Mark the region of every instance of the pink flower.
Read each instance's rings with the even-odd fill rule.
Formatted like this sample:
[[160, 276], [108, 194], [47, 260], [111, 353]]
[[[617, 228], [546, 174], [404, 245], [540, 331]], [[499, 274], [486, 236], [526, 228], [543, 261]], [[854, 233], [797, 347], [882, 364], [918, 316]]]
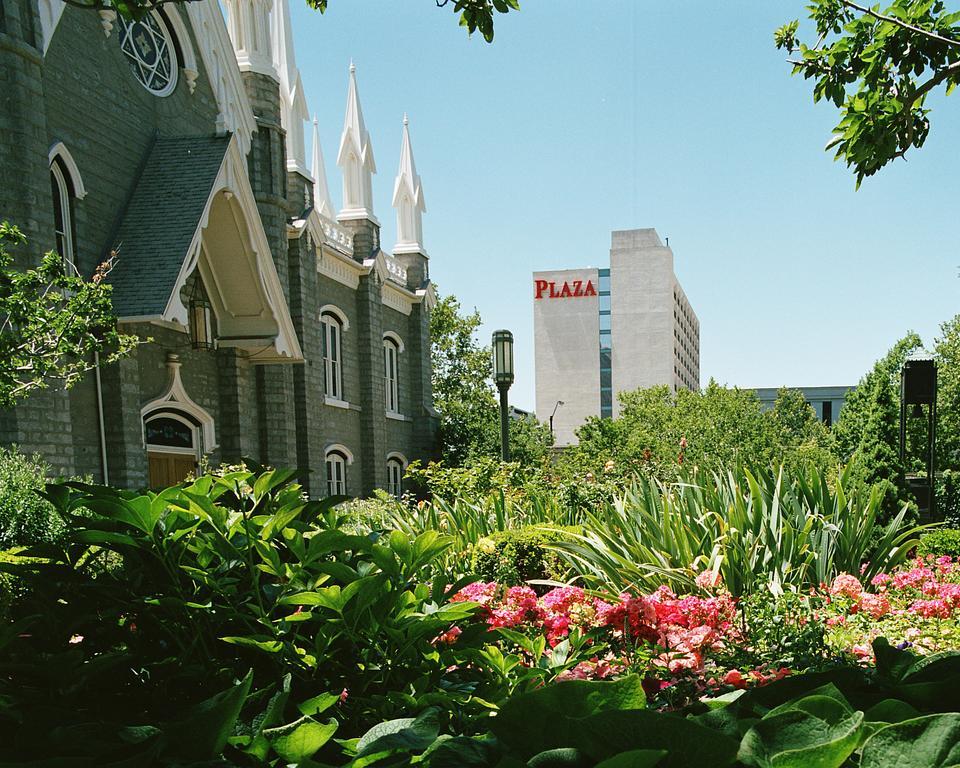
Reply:
[[711, 591], [719, 587], [722, 582], [722, 578], [719, 572], [707, 569], [700, 573], [695, 580], [696, 585], [702, 589]]
[[844, 573], [840, 573], [834, 580], [830, 588], [831, 595], [843, 595], [855, 599], [859, 597], [863, 590], [861, 582], [854, 576]]
[[451, 645], [455, 643], [458, 637], [462, 634], [462, 630], [457, 626], [452, 626], [449, 630], [439, 635], [433, 642], [434, 645]]
[[747, 687], [748, 683], [740, 671], [736, 669], [732, 669], [726, 673], [722, 680], [724, 684], [732, 685], [736, 688], [742, 689]]
[[349, 695], [347, 687], [343, 689], [339, 695], [338, 700], [339, 703], [342, 704], [346, 701]]
[[867, 593], [863, 593], [859, 599], [859, 608], [876, 620], [877, 620], [888, 614], [891, 609], [890, 603], [886, 596]]
[[933, 600], [917, 600], [912, 603], [908, 610], [925, 618], [949, 618], [951, 613], [951, 608], [950, 603], [942, 599], [937, 599]]
[[853, 654], [861, 661], [869, 660], [872, 656], [872, 650], [868, 645], [862, 644], [857, 644], [851, 649]]

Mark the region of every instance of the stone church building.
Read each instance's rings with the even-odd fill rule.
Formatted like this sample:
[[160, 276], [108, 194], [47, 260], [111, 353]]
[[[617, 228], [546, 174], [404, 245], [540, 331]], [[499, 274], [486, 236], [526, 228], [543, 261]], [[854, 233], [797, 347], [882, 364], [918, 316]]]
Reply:
[[335, 161], [342, 175], [342, 208], [336, 212], [329, 191], [315, 122], [311, 162], [307, 164], [304, 133], [309, 114], [295, 55], [287, 0], [223, 0], [165, 4], [137, 21], [65, 5], [61, 0], [0, 0], [0, 217], [20, 227], [29, 239], [18, 255], [24, 264], [55, 248], [68, 268], [88, 277], [113, 250], [118, 256], [110, 278], [120, 328], [142, 339], [135, 353], [117, 363], [99, 366], [72, 390], [43, 390], [0, 418], [0, 442], [43, 454], [57, 472], [134, 488], [163, 486], [179, 481], [204, 458], [214, 463], [248, 459], [273, 467], [297, 467], [311, 495], [367, 494], [380, 487], [398, 494], [405, 464], [432, 451], [434, 431], [428, 321], [435, 300], [422, 235], [423, 194], [404, 117], [393, 199], [399, 237], [391, 253], [383, 249], [372, 201], [373, 150], [361, 108], [354, 66], [349, 67], [345, 121]]

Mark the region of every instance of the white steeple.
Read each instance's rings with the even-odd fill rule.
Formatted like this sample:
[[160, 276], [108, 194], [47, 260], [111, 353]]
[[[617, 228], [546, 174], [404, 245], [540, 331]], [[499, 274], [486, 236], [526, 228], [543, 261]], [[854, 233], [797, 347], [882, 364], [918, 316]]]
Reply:
[[372, 174], [376, 172], [376, 167], [369, 135], [365, 127], [357, 90], [355, 67], [351, 61], [345, 120], [336, 164], [341, 168], [343, 176], [343, 205], [338, 218], [342, 220], [365, 219], [378, 223], [373, 212], [372, 189]]
[[426, 255], [422, 242], [422, 213], [426, 210], [420, 177], [417, 173], [409, 134], [408, 119], [405, 113], [403, 120], [402, 143], [398, 174], [395, 181], [392, 205], [397, 211], [397, 242], [394, 248], [394, 253], [418, 253]]
[[266, 75], [274, 79], [278, 78], [271, 50], [272, 37], [270, 16], [274, 0], [224, 0], [227, 11], [227, 25], [229, 34], [234, 47], [240, 71], [251, 71]]
[[281, 108], [281, 123], [287, 134], [286, 139], [287, 170], [296, 172], [309, 177], [305, 159], [304, 127], [303, 122], [309, 119], [309, 115], [302, 82], [296, 62], [288, 0], [274, 0], [271, 16], [272, 60], [278, 76]]
[[335, 210], [330, 197], [321, 145], [319, 135], [318, 122], [315, 116], [313, 122], [313, 129], [312, 170], [314, 197], [314, 208], [322, 215], [332, 220], [336, 218]]

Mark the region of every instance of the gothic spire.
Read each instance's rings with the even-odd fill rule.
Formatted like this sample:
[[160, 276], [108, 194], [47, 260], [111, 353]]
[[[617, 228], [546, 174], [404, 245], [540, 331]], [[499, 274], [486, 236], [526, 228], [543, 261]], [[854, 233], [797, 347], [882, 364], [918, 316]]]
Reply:
[[367, 219], [377, 222], [373, 212], [372, 189], [372, 174], [376, 172], [374, 157], [369, 135], [365, 127], [356, 82], [355, 67], [351, 61], [350, 68], [347, 102], [344, 125], [336, 164], [341, 168], [343, 176], [343, 207], [338, 218], [343, 219]]
[[426, 255], [422, 242], [422, 214], [426, 211], [421, 181], [416, 169], [409, 133], [409, 123], [406, 113], [403, 120], [402, 142], [398, 174], [395, 181], [392, 204], [396, 210], [397, 220], [397, 241], [394, 253], [420, 253]]
[[319, 135], [318, 122], [315, 116], [313, 122], [313, 129], [312, 170], [314, 197], [314, 208], [322, 215], [332, 220], [336, 218], [335, 210], [330, 197], [321, 145]]

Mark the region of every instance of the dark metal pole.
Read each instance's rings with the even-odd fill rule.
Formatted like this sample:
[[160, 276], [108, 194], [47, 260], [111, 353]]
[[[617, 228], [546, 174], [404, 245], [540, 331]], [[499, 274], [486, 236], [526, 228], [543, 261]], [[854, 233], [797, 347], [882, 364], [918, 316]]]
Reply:
[[503, 385], [499, 385], [500, 401], [501, 435], [502, 459], [505, 463], [510, 461], [509, 437], [508, 420], [508, 393], [509, 385]]
[[929, 474], [928, 478], [929, 492], [929, 512], [931, 520], [937, 521], [936, 496], [936, 434], [937, 412], [938, 381], [935, 376], [933, 398], [929, 408], [928, 436], [929, 444]]

